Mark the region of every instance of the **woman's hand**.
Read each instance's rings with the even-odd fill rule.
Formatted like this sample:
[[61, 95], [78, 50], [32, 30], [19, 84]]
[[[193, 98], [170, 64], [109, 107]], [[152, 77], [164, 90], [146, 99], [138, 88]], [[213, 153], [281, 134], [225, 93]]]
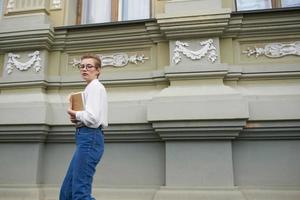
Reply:
[[70, 108], [68, 108], [67, 113], [68, 113], [70, 117], [70, 121], [73, 123], [76, 123], [77, 122], [76, 117], [76, 111], [75, 111]]

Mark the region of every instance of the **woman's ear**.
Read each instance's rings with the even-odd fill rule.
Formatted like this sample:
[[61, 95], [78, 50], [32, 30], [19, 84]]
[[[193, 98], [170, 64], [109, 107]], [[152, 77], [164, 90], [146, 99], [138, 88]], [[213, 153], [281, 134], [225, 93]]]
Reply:
[[97, 76], [98, 78], [100, 76], [101, 72], [101, 68], [97, 68], [98, 73]]

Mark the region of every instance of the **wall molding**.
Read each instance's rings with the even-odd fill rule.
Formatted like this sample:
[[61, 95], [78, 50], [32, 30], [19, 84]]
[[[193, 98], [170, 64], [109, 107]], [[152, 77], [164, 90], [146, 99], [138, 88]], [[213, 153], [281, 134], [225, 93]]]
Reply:
[[[105, 135], [106, 142], [148, 142], [171, 141], [184, 141], [189, 140], [193, 141], [198, 140], [230, 140], [257, 139], [261, 140], [268, 139], [300, 139], [300, 120], [278, 120], [274, 121], [270, 120], [260, 121], [249, 121], [246, 119], [225, 119], [223, 120], [196, 120], [188, 121], [184, 120], [180, 121], [177, 120], [173, 121], [155, 121], [147, 123], [135, 123], [125, 124], [127, 123], [117, 124], [111, 123], [108, 127], [103, 130]], [[8, 125], [0, 124], [0, 143], [7, 143], [12, 142], [17, 143], [32, 142], [55, 143], [73, 143], [75, 127], [71, 124], [59, 125], [35, 124], [13, 125]]]
[[[169, 66], [161, 70], [145, 72], [139, 72], [127, 74], [119, 73], [112, 76], [104, 73], [100, 78], [101, 82], [107, 86], [136, 86], [149, 85], [153, 86], [158, 84], [169, 85], [169, 82], [173, 80], [185, 79], [222, 78], [224, 81], [239, 80], [282, 80], [282, 78], [293, 79], [299, 79], [300, 75], [299, 64], [265, 64], [266, 68], [262, 68], [258, 65], [244, 65], [243, 70], [240, 65], [234, 65], [230, 68], [220, 65], [212, 65], [208, 67], [204, 65], [196, 66], [192, 69], [188, 66]], [[71, 79], [63, 76], [60, 78], [49, 76], [47, 80], [40, 79], [38, 80], [14, 80], [3, 78], [1, 79], [0, 86], [3, 89], [7, 89], [19, 87], [32, 87], [55, 88], [71, 88], [84, 87], [85, 83], [81, 80], [80, 76], [75, 76]]]
[[240, 134], [239, 139], [257, 139], [261, 140], [268, 139], [300, 139], [300, 121], [298, 120], [280, 120], [278, 121], [248, 121], [246, 125]]

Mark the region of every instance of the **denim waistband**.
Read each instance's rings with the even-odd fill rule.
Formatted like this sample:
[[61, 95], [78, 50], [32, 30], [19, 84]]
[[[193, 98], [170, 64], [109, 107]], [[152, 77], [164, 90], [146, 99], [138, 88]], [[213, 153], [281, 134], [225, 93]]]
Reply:
[[94, 128], [93, 128], [85, 126], [76, 127], [76, 129], [83, 129], [81, 128], [90, 129], [102, 129], [102, 125], [98, 126], [100, 127]]

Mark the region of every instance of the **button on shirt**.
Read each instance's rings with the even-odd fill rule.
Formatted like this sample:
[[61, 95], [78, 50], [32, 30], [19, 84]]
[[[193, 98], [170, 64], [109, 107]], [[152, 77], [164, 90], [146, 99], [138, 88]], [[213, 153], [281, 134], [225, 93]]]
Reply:
[[83, 124], [88, 127], [93, 128], [97, 128], [101, 126], [107, 127], [106, 126], [108, 125], [107, 114], [107, 110], [108, 106], [107, 103], [107, 94], [105, 89], [102, 83], [99, 82], [98, 79], [95, 79], [89, 83], [86, 87], [84, 91], [84, 98], [85, 110], [83, 111], [77, 111], [76, 114], [76, 120], [78, 120], [80, 124]]

